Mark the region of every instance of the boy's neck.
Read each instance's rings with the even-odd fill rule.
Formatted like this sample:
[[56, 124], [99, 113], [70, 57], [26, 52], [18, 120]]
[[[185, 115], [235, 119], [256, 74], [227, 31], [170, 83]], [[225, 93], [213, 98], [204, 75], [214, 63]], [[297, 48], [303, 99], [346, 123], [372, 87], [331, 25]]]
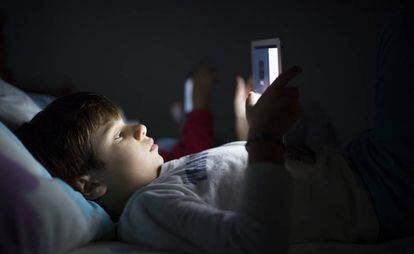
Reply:
[[165, 163], [165, 162], [158, 168], [157, 173], [157, 179], [159, 177], [161, 173], [162, 167]]
[[126, 199], [119, 199], [112, 197], [108, 197], [108, 195], [106, 195], [100, 198], [99, 203], [110, 216], [113, 221], [117, 222], [123, 211], [128, 201], [130, 196], [132, 196], [132, 194]]

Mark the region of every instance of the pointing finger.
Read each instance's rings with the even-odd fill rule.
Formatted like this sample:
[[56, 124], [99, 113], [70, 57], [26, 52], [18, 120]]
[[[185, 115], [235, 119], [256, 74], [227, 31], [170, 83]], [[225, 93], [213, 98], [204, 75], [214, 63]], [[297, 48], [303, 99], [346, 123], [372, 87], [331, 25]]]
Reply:
[[298, 66], [294, 66], [290, 68], [285, 72], [281, 73], [271, 85], [270, 89], [278, 89], [286, 86], [289, 82], [292, 79], [302, 72], [302, 68]]

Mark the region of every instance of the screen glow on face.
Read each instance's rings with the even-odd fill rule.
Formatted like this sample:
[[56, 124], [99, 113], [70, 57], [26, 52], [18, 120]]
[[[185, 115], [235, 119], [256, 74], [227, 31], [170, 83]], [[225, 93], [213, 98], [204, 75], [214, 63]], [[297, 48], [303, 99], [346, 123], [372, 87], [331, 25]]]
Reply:
[[254, 87], [254, 91], [260, 94], [264, 92], [269, 85], [273, 83], [274, 80], [278, 77], [279, 73], [279, 53], [277, 47], [259, 47], [254, 49], [253, 54], [253, 67]]

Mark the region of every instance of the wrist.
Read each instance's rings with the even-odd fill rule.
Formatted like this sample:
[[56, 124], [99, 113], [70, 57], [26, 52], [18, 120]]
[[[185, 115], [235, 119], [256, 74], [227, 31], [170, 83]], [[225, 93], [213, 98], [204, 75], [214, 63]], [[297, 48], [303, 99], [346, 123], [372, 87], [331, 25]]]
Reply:
[[262, 134], [257, 134], [253, 136], [250, 136], [245, 146], [249, 154], [249, 163], [260, 162], [269, 162], [279, 164], [284, 164], [284, 157], [285, 147], [283, 143], [283, 138], [275, 137], [269, 134], [265, 133], [260, 133]]
[[252, 134], [251, 130], [249, 130], [248, 139], [246, 145], [246, 147], [253, 143], [259, 142], [266, 143], [272, 143], [284, 147], [283, 136], [275, 135], [265, 132], [255, 132], [255, 134]]
[[267, 162], [277, 164], [284, 164], [284, 154], [285, 148], [282, 146], [277, 144], [265, 142], [259, 142], [251, 143], [247, 148], [246, 146], [249, 156], [248, 163], [250, 164], [260, 162]]

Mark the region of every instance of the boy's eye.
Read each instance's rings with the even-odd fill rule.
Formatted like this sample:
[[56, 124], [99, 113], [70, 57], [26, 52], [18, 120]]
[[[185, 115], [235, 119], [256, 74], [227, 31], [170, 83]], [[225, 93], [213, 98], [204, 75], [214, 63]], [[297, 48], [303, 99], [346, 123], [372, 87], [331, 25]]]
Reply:
[[123, 132], [119, 132], [115, 137], [115, 140], [118, 140], [123, 138]]

